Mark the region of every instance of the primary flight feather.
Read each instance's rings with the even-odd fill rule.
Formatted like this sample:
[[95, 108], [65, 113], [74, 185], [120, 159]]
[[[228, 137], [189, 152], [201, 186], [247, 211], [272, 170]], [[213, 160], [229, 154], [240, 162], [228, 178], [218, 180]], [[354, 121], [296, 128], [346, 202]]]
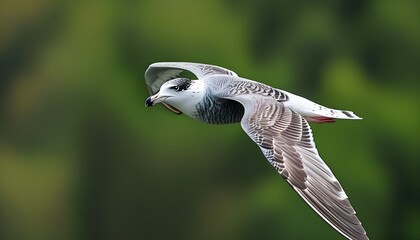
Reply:
[[[318, 154], [308, 122], [333, 122], [337, 119], [361, 119], [352, 112], [327, 108], [297, 95], [254, 81], [240, 77], [231, 70], [213, 65], [183, 62], [162, 62], [151, 64], [145, 74], [146, 84], [151, 96], [146, 99], [146, 107], [161, 103], [170, 110], [178, 114], [183, 113], [194, 119], [211, 124], [226, 124], [240, 122], [243, 129], [248, 135], [260, 148], [267, 160], [316, 213], [320, 215], [323, 219], [344, 236], [349, 239], [368, 239], [364, 229], [339, 182]], [[199, 79], [195, 80], [179, 77], [183, 71], [189, 71]]]

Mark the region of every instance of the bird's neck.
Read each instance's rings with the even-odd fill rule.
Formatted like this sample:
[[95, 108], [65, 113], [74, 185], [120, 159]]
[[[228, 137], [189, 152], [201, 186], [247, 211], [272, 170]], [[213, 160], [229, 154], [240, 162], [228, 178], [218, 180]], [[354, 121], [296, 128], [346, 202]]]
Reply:
[[186, 115], [192, 118], [196, 118], [197, 112], [197, 107], [199, 103], [203, 101], [203, 100], [206, 95], [206, 89], [205, 84], [203, 81], [199, 80], [194, 80], [188, 91], [189, 92], [185, 94], [188, 94], [186, 99], [180, 104], [176, 107], [180, 110]]

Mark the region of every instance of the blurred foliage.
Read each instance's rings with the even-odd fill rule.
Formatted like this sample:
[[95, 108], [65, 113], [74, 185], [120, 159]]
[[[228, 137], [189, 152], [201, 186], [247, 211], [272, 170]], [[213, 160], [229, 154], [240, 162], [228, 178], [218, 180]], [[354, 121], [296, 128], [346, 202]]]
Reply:
[[420, 1], [360, 0], [323, 1], [223, 0], [205, 1], [183, 0], [101, 1], [6, 1], [0, 3], [0, 239], [244, 239], [336, 239], [340, 236], [311, 210], [272, 169], [258, 149], [245, 135], [239, 125], [211, 126], [171, 113], [160, 106], [144, 109], [144, 100], [148, 96], [142, 75], [149, 64], [159, 61], [190, 61], [214, 64], [230, 68], [242, 76], [302, 95], [327, 106], [352, 110], [363, 117], [364, 121], [340, 121], [334, 124], [312, 125], [319, 151], [341, 182], [366, 229], [372, 239], [418, 239], [420, 220], [419, 142], [420, 16]]

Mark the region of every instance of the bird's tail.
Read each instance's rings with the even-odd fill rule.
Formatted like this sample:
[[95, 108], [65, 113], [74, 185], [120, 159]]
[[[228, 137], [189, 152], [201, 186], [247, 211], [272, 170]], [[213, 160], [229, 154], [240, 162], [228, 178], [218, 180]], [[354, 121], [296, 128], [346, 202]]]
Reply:
[[289, 101], [285, 102], [285, 106], [289, 108], [302, 115], [308, 121], [320, 123], [335, 122], [336, 119], [362, 119], [355, 114], [351, 111], [333, 109], [320, 105], [309, 100], [293, 94], [288, 93], [289, 97]]

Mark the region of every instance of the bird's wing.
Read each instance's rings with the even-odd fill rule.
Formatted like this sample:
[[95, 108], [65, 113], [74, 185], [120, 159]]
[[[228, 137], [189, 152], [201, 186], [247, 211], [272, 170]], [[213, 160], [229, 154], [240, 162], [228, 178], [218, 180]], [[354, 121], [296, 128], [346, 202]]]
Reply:
[[343, 235], [349, 239], [368, 239], [367, 235], [345, 193], [338, 181], [329, 168], [320, 157], [314, 143], [312, 133], [308, 123], [302, 116], [288, 108], [284, 108], [283, 103], [274, 100], [248, 95], [240, 95], [232, 97], [228, 99], [239, 101], [245, 108], [245, 113], [241, 121], [241, 125], [244, 130], [249, 136], [261, 149], [265, 156], [271, 164], [283, 177], [291, 186], [322, 218]]
[[217, 66], [205, 64], [198, 63], [180, 62], [157, 62], [159, 63], [154, 63], [149, 66], [145, 73], [146, 84], [150, 94], [156, 94], [159, 90], [162, 84], [169, 80], [176, 78], [184, 71], [188, 71], [192, 73], [199, 79], [211, 75], [219, 74], [234, 76], [239, 76], [232, 71], [228, 69]]

